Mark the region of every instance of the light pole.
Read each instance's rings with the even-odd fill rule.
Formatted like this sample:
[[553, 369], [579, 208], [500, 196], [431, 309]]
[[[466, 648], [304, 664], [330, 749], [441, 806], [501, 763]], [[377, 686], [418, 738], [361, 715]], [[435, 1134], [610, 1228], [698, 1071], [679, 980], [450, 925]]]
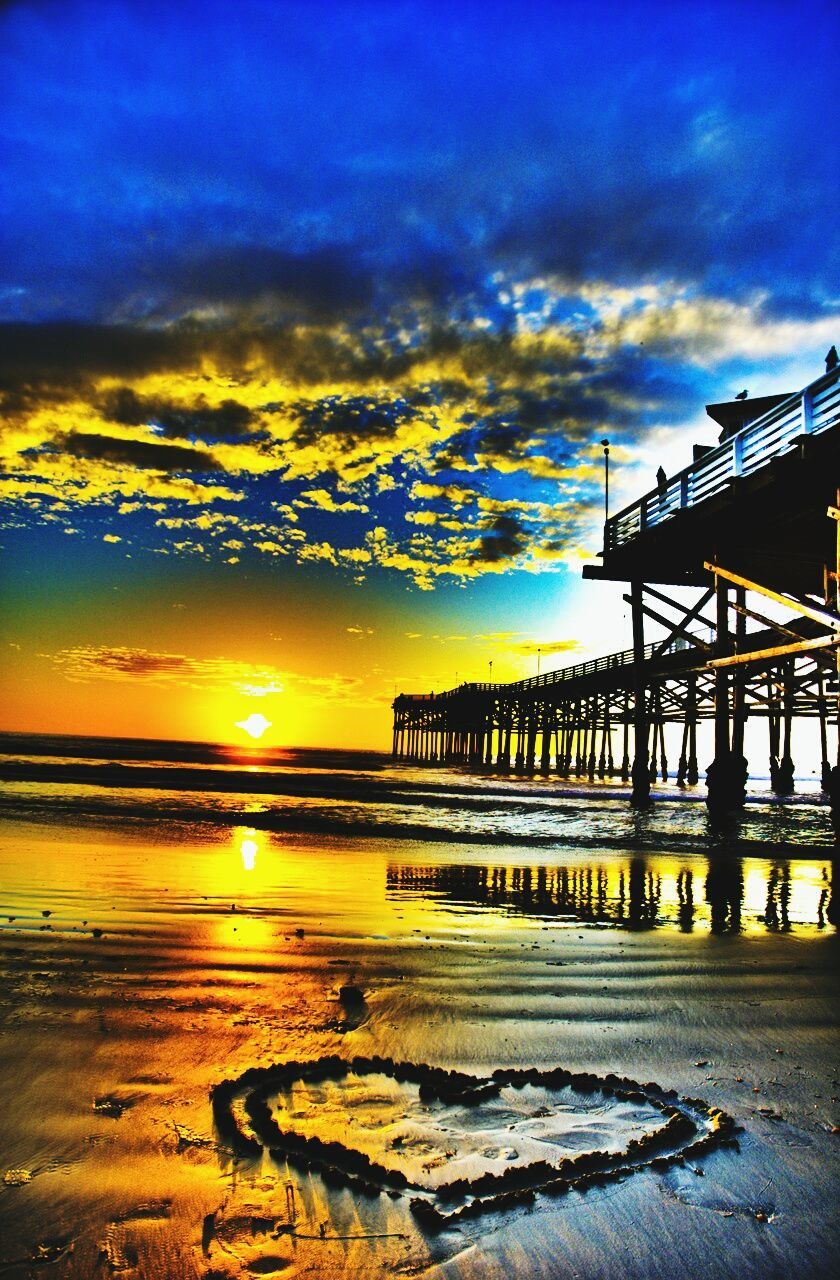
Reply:
[[493, 684], [492, 683], [492, 678], [493, 662], [492, 658], [489, 662], [489, 683]]
[[541, 661], [541, 649], [542, 648], [538, 647], [537, 652], [537, 676], [539, 677], [540, 673]]
[[603, 448], [604, 455], [605, 477], [605, 523], [609, 518], [609, 439], [605, 438], [600, 441]]

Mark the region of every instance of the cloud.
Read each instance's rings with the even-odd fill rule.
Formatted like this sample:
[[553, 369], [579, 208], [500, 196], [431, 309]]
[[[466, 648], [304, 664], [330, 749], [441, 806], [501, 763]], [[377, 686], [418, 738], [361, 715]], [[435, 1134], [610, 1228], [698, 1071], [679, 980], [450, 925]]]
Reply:
[[209, 302], [223, 302], [240, 306], [258, 301], [294, 315], [324, 320], [345, 317], [369, 304], [373, 295], [371, 275], [360, 268], [360, 256], [355, 246], [330, 245], [306, 250], [291, 250], [258, 242], [247, 244], [226, 244], [187, 254], [178, 260], [160, 263], [157, 271], [161, 293], [170, 309], [182, 310]]
[[145, 681], [157, 684], [174, 683], [186, 687], [233, 686], [243, 690], [256, 686], [265, 686], [273, 683], [282, 684], [281, 675], [273, 668], [258, 664], [252, 665], [223, 658], [197, 658], [179, 654], [157, 652], [138, 647], [78, 646], [61, 650], [52, 656], [52, 663], [69, 679], [79, 681], [95, 679]]
[[222, 465], [210, 454], [202, 450], [144, 440], [117, 438], [95, 433], [70, 432], [56, 437], [49, 443], [49, 447], [72, 457], [171, 472], [219, 472]]
[[310, 506], [331, 513], [337, 513], [356, 512], [365, 513], [370, 510], [367, 504], [354, 502], [351, 498], [339, 503], [326, 489], [303, 490], [295, 501], [295, 506], [302, 507]]
[[518, 520], [508, 515], [498, 515], [492, 522], [489, 531], [481, 536], [479, 549], [475, 554], [475, 560], [493, 563], [519, 556], [525, 549], [527, 541], [526, 531]]
[[316, 676], [280, 669], [264, 663], [250, 663], [219, 657], [204, 658], [127, 646], [75, 646], [62, 649], [51, 655], [43, 654], [67, 680], [85, 683], [98, 680], [121, 682], [141, 682], [160, 687], [175, 685], [183, 688], [204, 689], [232, 689], [245, 697], [264, 697], [282, 692], [290, 692], [327, 701], [339, 696], [351, 697], [359, 693], [363, 684], [361, 676], [327, 672]]
[[204, 440], [237, 439], [247, 435], [256, 415], [250, 408], [232, 399], [226, 399], [216, 406], [210, 406], [202, 396], [192, 404], [184, 405], [169, 401], [139, 396], [131, 387], [123, 385], [108, 391], [101, 401], [101, 411], [105, 418], [117, 423], [130, 426], [152, 425], [166, 436], [185, 438], [195, 437]]
[[575, 639], [562, 639], [553, 641], [531, 641], [514, 643], [506, 646], [510, 652], [520, 654], [524, 656], [532, 656], [540, 653], [543, 657], [559, 654], [573, 652], [581, 648], [581, 642]]

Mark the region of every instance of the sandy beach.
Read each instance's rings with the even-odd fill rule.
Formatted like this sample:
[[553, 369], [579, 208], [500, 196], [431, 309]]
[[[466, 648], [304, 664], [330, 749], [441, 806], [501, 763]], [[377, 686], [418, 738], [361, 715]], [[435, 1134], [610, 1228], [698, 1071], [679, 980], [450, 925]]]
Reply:
[[[284, 835], [253, 828], [81, 817], [74, 823], [8, 819], [2, 837], [0, 1100], [3, 1136], [0, 1275], [247, 1278], [256, 1275], [332, 1277], [743, 1277], [829, 1276], [836, 1256], [840, 1087], [836, 1073], [837, 959], [829, 851], [803, 848], [797, 856], [739, 858], [680, 851], [580, 851], [368, 838]], [[365, 1197], [267, 1153], [238, 1157], [214, 1126], [208, 1092], [254, 1066], [371, 1055], [486, 1077], [497, 1068], [566, 1069], [658, 1085], [732, 1114], [738, 1142], [690, 1160], [474, 1218], [434, 1233], [417, 1221], [405, 1195]], [[288, 1126], [360, 1149], [432, 1187], [450, 1167], [502, 1172], [541, 1144], [552, 1158], [621, 1148], [652, 1123], [642, 1112], [607, 1095], [539, 1099], [519, 1090], [512, 1113], [472, 1114], [470, 1137], [391, 1079], [297, 1087], [277, 1102]], [[536, 1121], [559, 1102], [558, 1119]]]

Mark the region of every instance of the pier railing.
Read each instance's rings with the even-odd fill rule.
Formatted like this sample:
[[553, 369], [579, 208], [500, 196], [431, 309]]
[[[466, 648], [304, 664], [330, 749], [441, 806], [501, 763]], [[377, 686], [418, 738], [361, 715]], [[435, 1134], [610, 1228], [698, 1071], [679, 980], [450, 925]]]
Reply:
[[[513, 682], [490, 683], [475, 682], [463, 683], [455, 688], [438, 694], [405, 694], [399, 695], [412, 701], [432, 701], [471, 693], [506, 692], [514, 693], [535, 690], [567, 681], [633, 665], [634, 653], [631, 648], [589, 661], [547, 672], [540, 675]], [[661, 643], [653, 643], [645, 646], [645, 661], [651, 660], [655, 653], [662, 648]]]
[[793, 447], [800, 437], [819, 434], [840, 423], [840, 371], [839, 367], [826, 373], [805, 388], [754, 420], [672, 478], [608, 520], [604, 532], [604, 553], [608, 554], [655, 526], [723, 491], [729, 484], [760, 469]]

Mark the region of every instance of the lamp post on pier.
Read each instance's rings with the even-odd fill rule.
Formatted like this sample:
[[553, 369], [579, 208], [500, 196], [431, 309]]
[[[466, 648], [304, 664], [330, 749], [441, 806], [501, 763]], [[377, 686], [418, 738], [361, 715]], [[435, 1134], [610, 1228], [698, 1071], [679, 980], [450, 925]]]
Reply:
[[600, 443], [603, 448], [604, 457], [605, 479], [605, 524], [609, 517], [609, 438], [603, 438]]

